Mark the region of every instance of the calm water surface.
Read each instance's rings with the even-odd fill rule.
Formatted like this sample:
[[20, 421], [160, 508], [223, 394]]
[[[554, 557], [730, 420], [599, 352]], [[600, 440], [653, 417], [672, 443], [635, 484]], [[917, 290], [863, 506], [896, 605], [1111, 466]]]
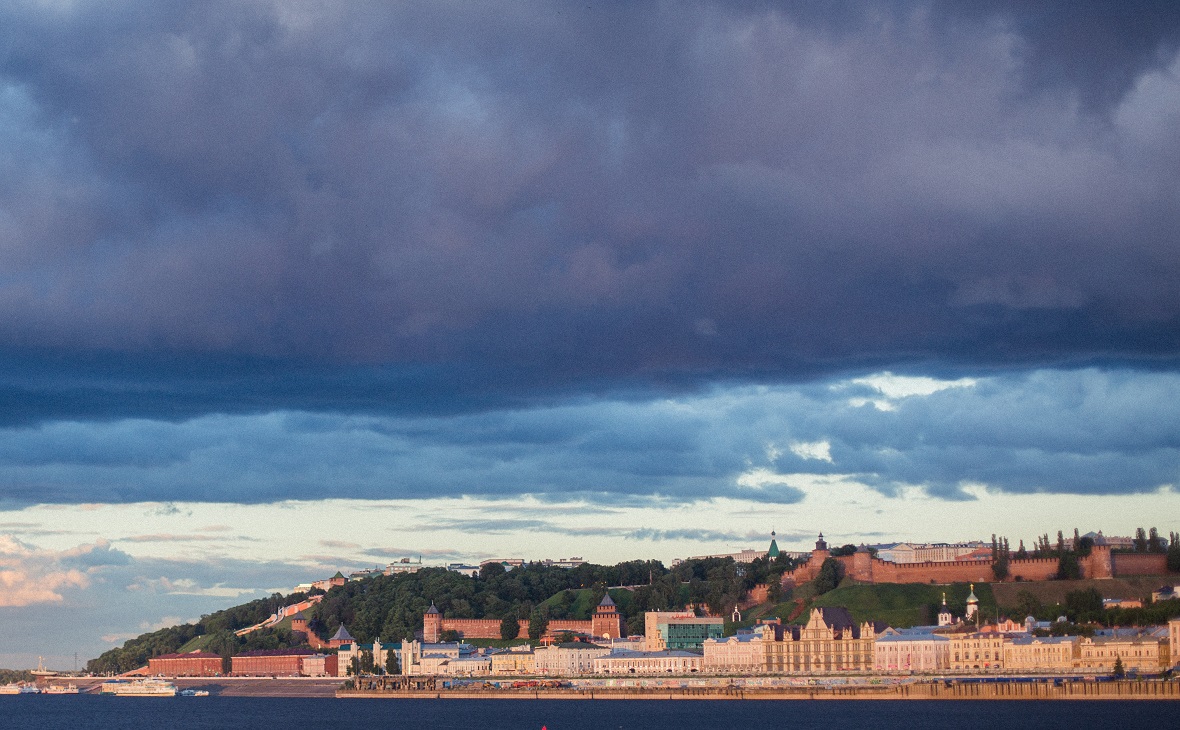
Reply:
[[1134, 728], [1176, 727], [1180, 702], [1058, 701], [1054, 702], [956, 701], [673, 701], [361, 700], [219, 697], [197, 698], [125, 698], [82, 696], [0, 696], [0, 728], [92, 728], [147, 729], [307, 727], [312, 728], [428, 728], [474, 730], [513, 728], [560, 730], [702, 729], [715, 730], [754, 730], [760, 728], [797, 728], [873, 730], [888, 728], [952, 730], [959, 728], [1030, 728], [1034, 730], [1077, 729], [1081, 727]]

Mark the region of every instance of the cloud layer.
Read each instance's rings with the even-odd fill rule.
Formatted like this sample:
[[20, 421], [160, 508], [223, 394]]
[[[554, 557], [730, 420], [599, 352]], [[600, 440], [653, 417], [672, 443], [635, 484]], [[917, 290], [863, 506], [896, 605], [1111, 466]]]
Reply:
[[[685, 501], [731, 497], [789, 504], [803, 498], [802, 487], [820, 480], [854, 480], [886, 494], [914, 485], [948, 498], [966, 498], [965, 485], [1018, 493], [1123, 494], [1175, 486], [1180, 474], [1180, 377], [1175, 374], [1092, 370], [1026, 373], [951, 380], [884, 374], [796, 386], [727, 386], [700, 395], [653, 399], [595, 399], [543, 407], [491, 410], [442, 416], [371, 416], [293, 412], [235, 416], [215, 415], [179, 422], [135, 420], [89, 423], [63, 422], [5, 429], [0, 444], [0, 500], [57, 503], [179, 501], [259, 502], [331, 498], [387, 499], [534, 494], [563, 499], [580, 493], [595, 501], [625, 503], [632, 499]], [[221, 534], [188, 531], [131, 536], [135, 542], [223, 541]]]
[[185, 3], [28, 4], [6, 6], [0, 24], [0, 342], [10, 374], [0, 391], [17, 417], [189, 414], [214, 410], [353, 406], [358, 402], [458, 407], [540, 392], [728, 376], [780, 378], [879, 364], [950, 362], [970, 365], [1175, 360], [1180, 344], [1177, 255], [1180, 97], [1177, 10], [1167, 2], [1098, 10], [1066, 4], [978, 3], [966, 10], [917, 2], [818, 8], [798, 3], [675, 3], [603, 7], [440, 5], [374, 6], [223, 2], [198, 13]]

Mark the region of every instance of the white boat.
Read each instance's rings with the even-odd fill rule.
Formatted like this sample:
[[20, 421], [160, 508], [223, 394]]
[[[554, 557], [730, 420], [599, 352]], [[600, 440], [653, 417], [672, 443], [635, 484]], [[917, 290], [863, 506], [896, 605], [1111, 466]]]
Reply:
[[112, 680], [105, 682], [101, 685], [101, 693], [118, 696], [163, 697], [174, 697], [178, 693], [175, 684], [159, 679], [138, 679], [133, 681], [119, 680]]
[[205, 690], [189, 689], [185, 689], [180, 692], [180, 695], [186, 697], [205, 697], [210, 695], [209, 691]]
[[20, 689], [21, 685], [14, 683], [4, 685], [0, 685], [0, 695], [15, 695], [20, 694]]
[[38, 694], [42, 691], [34, 684], [24, 684], [19, 686], [19, 690], [18, 694]]
[[43, 691], [43, 693], [56, 695], [61, 694], [80, 694], [80, 691], [78, 687], [72, 683], [65, 685], [58, 684], [56, 685], [52, 684], [47, 686]]

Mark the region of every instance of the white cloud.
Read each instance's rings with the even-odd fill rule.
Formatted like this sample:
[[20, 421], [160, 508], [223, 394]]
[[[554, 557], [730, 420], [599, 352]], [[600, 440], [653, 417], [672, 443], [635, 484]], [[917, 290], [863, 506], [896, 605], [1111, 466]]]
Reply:
[[95, 546], [80, 546], [71, 550], [59, 552], [38, 549], [22, 542], [10, 535], [0, 535], [0, 607], [20, 607], [46, 603], [58, 603], [64, 600], [63, 591], [67, 589], [85, 589], [91, 584], [86, 572], [63, 564], [62, 560], [67, 561], [85, 553]]
[[893, 411], [896, 407], [896, 401], [915, 396], [928, 396], [946, 389], [974, 387], [978, 381], [972, 378], [963, 378], [956, 380], [943, 380], [925, 376], [902, 376], [887, 372], [883, 372], [833, 385], [832, 390], [841, 390], [853, 385], [868, 387], [880, 394], [881, 398], [854, 397], [849, 399], [849, 403], [856, 408], [869, 404], [882, 411]]
[[834, 463], [830, 452], [831, 446], [830, 442], [826, 440], [811, 442], [791, 442], [790, 449], [793, 453], [801, 458], [806, 459], [820, 460], [830, 463]]

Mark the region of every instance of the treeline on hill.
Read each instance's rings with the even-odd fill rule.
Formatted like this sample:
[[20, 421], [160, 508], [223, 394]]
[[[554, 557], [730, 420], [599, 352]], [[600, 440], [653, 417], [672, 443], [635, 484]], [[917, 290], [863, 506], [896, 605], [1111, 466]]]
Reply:
[[[326, 641], [342, 623], [359, 642], [368, 643], [377, 638], [392, 642], [411, 637], [422, 627], [422, 616], [432, 601], [447, 618], [530, 618], [532, 632], [540, 634], [549, 619], [588, 619], [609, 586], [635, 586], [634, 591], [616, 592], [620, 611], [631, 633], [643, 633], [643, 611], [682, 609], [691, 604], [704, 605], [727, 614], [753, 586], [770, 581], [773, 600], [778, 600], [779, 577], [795, 564], [783, 555], [773, 562], [764, 558], [742, 566], [727, 558], [687, 561], [668, 570], [660, 561], [630, 561], [611, 566], [584, 564], [572, 570], [532, 563], [506, 571], [500, 564], [488, 564], [476, 578], [439, 568], [426, 568], [415, 573], [372, 577], [332, 588], [310, 612], [309, 629]], [[151, 657], [176, 651], [196, 637], [205, 635], [200, 648], [227, 657], [245, 650], [283, 648], [300, 645], [299, 637], [284, 629], [265, 629], [236, 638], [232, 631], [263, 621], [280, 607], [302, 599], [304, 594], [274, 595], [205, 616], [198, 623], [172, 627], [139, 636], [87, 663], [88, 672], [117, 673], [144, 666]], [[573, 591], [592, 588], [592, 601], [576, 601]]]
[[286, 648], [302, 643], [288, 631], [278, 630], [257, 631], [242, 637], [235, 636], [233, 631], [262, 622], [279, 608], [305, 598], [302, 593], [284, 597], [278, 593], [204, 616], [199, 623], [174, 626], [144, 634], [128, 641], [121, 647], [110, 650], [87, 663], [87, 671], [98, 674], [121, 673], [144, 666], [151, 657], [175, 652], [195, 638], [202, 636], [206, 637], [200, 649], [220, 654], [224, 659], [244, 650]]
[[[1064, 603], [1045, 604], [1029, 590], [1022, 590], [1017, 593], [1015, 605], [1009, 608], [1013, 619], [1019, 621], [1030, 615], [1039, 620], [1053, 622], [1050, 629], [1037, 632], [1046, 635], [1092, 635], [1095, 627], [1155, 626], [1165, 624], [1172, 619], [1180, 616], [1180, 600], [1170, 600], [1151, 603], [1139, 608], [1104, 608], [1102, 593], [1094, 586], [1066, 593]], [[1062, 617], [1066, 618], [1064, 622], [1057, 621]]]
[[[425, 569], [411, 575], [381, 576], [332, 589], [318, 607], [309, 627], [322, 637], [330, 636], [343, 623], [358, 641], [367, 642], [379, 637], [390, 641], [410, 637], [421, 627], [423, 614], [432, 601], [446, 618], [530, 619], [532, 633], [538, 635], [549, 619], [588, 619], [609, 586], [635, 586], [625, 595], [620, 594], [616, 602], [630, 633], [643, 633], [643, 612], [654, 610], [680, 610], [690, 604], [705, 605], [720, 613], [729, 612], [754, 585], [770, 581], [775, 588], [783, 571], [791, 567], [791, 561], [784, 557], [772, 562], [763, 558], [742, 566], [727, 558], [686, 561], [670, 570], [658, 561], [631, 561], [612, 566], [585, 564], [571, 570], [530, 564], [507, 571], [499, 564], [488, 564], [475, 579], [441, 569]], [[575, 601], [572, 590], [593, 589], [592, 601]]]

